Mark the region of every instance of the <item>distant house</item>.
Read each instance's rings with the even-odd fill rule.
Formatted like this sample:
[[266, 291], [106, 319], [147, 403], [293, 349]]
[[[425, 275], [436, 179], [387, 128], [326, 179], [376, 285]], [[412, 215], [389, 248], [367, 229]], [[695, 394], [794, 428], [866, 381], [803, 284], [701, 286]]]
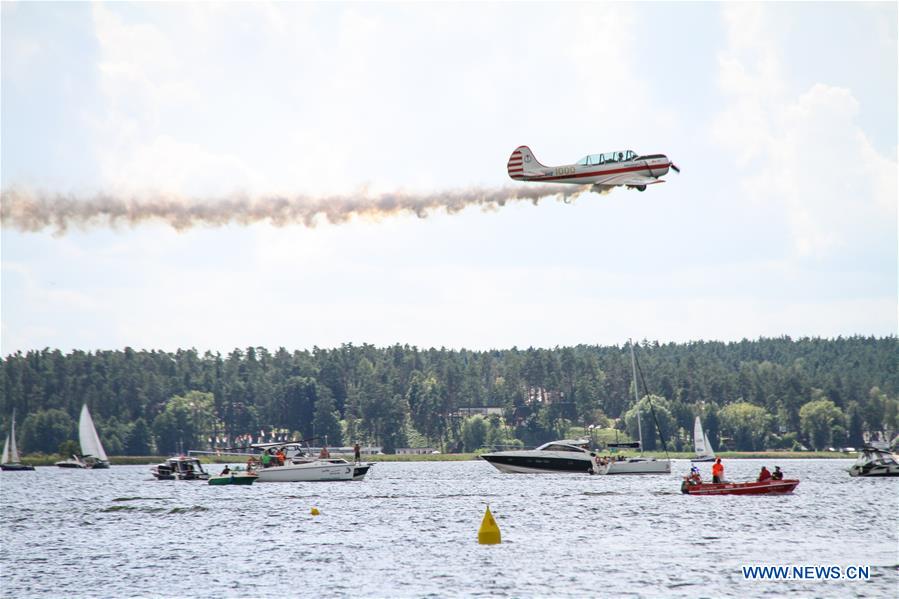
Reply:
[[527, 403], [531, 404], [538, 403], [544, 403], [549, 404], [562, 402], [565, 396], [563, 392], [556, 390], [547, 390], [546, 388], [538, 387], [530, 387], [527, 391], [528, 398]]
[[478, 415], [485, 416], [497, 415], [502, 417], [503, 413], [503, 408], [499, 407], [465, 407], [459, 409], [451, 414], [452, 417], [466, 417]]
[[395, 453], [398, 455], [423, 455], [432, 454], [436, 452], [437, 450], [433, 448], [396, 448]]

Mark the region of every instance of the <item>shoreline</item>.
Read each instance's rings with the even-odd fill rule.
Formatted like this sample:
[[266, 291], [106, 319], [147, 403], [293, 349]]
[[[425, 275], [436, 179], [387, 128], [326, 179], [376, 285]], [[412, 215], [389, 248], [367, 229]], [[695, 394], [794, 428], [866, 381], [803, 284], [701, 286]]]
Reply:
[[[801, 452], [783, 451], [758, 451], [754, 452], [722, 452], [715, 455], [725, 460], [744, 459], [854, 459], [858, 453], [819, 451]], [[478, 453], [461, 453], [457, 454], [404, 454], [362, 455], [362, 462], [430, 462], [469, 461], [478, 459]], [[110, 456], [110, 465], [153, 465], [164, 461], [170, 456]], [[200, 455], [200, 462], [209, 464], [234, 464], [244, 461], [241, 456], [224, 455], [218, 456]], [[34, 466], [52, 466], [63, 457], [49, 456], [22, 457], [22, 463]], [[689, 460], [695, 456], [692, 452], [669, 452], [668, 456], [673, 460]], [[644, 453], [646, 457], [665, 458], [665, 453], [653, 451]], [[639, 455], [633, 452], [620, 452], [614, 455], [629, 457]], [[352, 462], [352, 455], [331, 454], [335, 457], [343, 457]], [[599, 455], [611, 455], [599, 450]]]

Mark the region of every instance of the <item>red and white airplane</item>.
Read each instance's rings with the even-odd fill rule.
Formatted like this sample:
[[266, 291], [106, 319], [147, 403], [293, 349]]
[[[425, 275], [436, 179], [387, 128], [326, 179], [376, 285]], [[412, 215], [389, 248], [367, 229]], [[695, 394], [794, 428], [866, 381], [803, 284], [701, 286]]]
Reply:
[[547, 167], [539, 162], [527, 146], [519, 146], [511, 155], [507, 166], [509, 175], [513, 180], [543, 182], [583, 184], [592, 184], [596, 191], [605, 191], [617, 186], [624, 186], [642, 191], [649, 185], [664, 182], [660, 177], [668, 173], [669, 168], [680, 173], [680, 169], [663, 154], [639, 155], [631, 150], [591, 155], [586, 156], [574, 164], [555, 167]]

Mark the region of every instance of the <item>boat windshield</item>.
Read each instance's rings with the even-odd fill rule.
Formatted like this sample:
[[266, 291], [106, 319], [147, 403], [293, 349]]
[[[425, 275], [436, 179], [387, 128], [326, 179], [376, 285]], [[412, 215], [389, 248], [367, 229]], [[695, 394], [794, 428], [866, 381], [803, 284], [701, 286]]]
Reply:
[[578, 452], [582, 452], [586, 450], [574, 446], [562, 444], [555, 443], [551, 443], [540, 447], [539, 449], [545, 451], [561, 451]]
[[590, 166], [621, 162], [633, 160], [637, 155], [634, 151], [630, 150], [618, 151], [600, 154], [588, 155], [579, 160], [576, 164], [582, 166]]

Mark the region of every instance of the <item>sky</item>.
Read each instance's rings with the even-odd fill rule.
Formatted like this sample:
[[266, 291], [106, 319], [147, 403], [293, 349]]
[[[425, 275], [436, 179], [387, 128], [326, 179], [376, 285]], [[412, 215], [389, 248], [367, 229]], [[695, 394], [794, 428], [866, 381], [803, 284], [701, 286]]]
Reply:
[[260, 223], [174, 228], [161, 221], [80, 225], [23, 231], [4, 218], [0, 243], [0, 351], [194, 348], [217, 351], [253, 346], [295, 349], [362, 343], [477, 349], [623, 343], [629, 338], [682, 342], [783, 336], [893, 335], [897, 334], [897, 3], [35, 3], [3, 2], [0, 101], [0, 182], [6, 203], [13, 191], [84, 201], [99, 194], [137, 199], [163, 194], [215, 203], [238, 196], [300, 195], [313, 201], [401, 192], [412, 195], [511, 187], [505, 164], [516, 146], [527, 144], [544, 165], [569, 164], [587, 154], [623, 150], [665, 154], [683, 170], [643, 192], [618, 188], [607, 194], [585, 193], [566, 203], [554, 197], [486, 209], [354, 217], [338, 225], [319, 218], [313, 225]]

